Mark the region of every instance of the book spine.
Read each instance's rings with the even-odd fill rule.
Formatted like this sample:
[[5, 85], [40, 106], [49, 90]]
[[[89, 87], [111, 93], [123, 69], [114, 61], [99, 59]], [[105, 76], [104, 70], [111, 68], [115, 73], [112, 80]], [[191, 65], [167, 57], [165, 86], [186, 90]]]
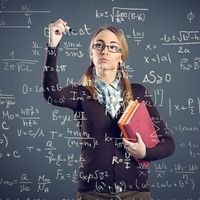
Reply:
[[128, 135], [123, 125], [119, 123], [118, 124], [119, 126], [121, 131], [124, 138], [128, 139]]
[[131, 105], [128, 109], [127, 107], [127, 112], [125, 116], [124, 115], [123, 124], [126, 124], [127, 121], [130, 117], [134, 111], [134, 109], [135, 109], [137, 105], [139, 105], [138, 101], [136, 99]]

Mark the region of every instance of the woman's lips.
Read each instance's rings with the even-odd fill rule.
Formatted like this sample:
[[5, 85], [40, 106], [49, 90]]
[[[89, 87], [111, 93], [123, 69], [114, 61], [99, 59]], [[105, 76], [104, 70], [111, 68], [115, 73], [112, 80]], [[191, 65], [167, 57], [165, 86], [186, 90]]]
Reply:
[[101, 62], [105, 63], [109, 61], [109, 60], [105, 58], [101, 58], [100, 60], [99, 58], [99, 62]]

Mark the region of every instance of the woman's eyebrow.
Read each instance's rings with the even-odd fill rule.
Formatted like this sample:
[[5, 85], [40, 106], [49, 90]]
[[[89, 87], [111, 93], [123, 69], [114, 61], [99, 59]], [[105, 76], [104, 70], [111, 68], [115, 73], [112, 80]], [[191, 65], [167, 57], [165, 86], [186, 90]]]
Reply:
[[111, 41], [110, 43], [115, 43], [119, 45], [119, 43], [115, 41]]
[[[97, 39], [99, 40], [96, 40], [96, 43], [98, 41], [104, 43], [105, 43], [105, 41], [101, 39]], [[115, 43], [119, 45], [120, 44], [116, 41], [110, 41], [110, 43]]]

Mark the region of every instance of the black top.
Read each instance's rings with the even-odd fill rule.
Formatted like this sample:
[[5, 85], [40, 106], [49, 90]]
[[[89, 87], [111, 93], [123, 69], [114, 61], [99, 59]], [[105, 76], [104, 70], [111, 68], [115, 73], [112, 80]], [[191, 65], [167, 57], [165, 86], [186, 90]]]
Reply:
[[[92, 99], [90, 93], [87, 88], [81, 85], [73, 85], [67, 86], [61, 89], [58, 84], [58, 78], [56, 70], [57, 50], [48, 48], [46, 60], [46, 65], [43, 76], [43, 81], [44, 97], [50, 104], [69, 108], [75, 111], [79, 111], [83, 113], [86, 120], [80, 120], [81, 126], [80, 128], [83, 140], [82, 139], [83, 146], [82, 144], [81, 154], [83, 159], [79, 173], [78, 191], [81, 192], [96, 190], [100, 192], [106, 192], [110, 193], [128, 190], [149, 191], [148, 176], [147, 169], [143, 169], [139, 167], [137, 161], [126, 152], [122, 144], [121, 133], [117, 123], [123, 111], [113, 118], [106, 112], [105, 107], [96, 100]], [[134, 96], [140, 102], [144, 100], [146, 102], [147, 108], [151, 117], [156, 120], [156, 129], [160, 142], [155, 148], [146, 148], [146, 155], [144, 159], [150, 161], [161, 159], [170, 155], [175, 151], [175, 145], [174, 141], [162, 120], [161, 120], [158, 112], [151, 99], [148, 95], [143, 85], [139, 84], [131, 84]]]

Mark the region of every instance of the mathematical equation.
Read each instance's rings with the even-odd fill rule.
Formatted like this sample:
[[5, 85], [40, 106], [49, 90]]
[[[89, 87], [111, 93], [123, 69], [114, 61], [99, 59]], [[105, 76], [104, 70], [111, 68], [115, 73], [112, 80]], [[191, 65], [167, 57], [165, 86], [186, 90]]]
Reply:
[[180, 70], [185, 72], [198, 71], [200, 68], [200, 57], [198, 56], [194, 57], [193, 55], [192, 57], [192, 46], [193, 48], [195, 44], [191, 43], [190, 46], [190, 48], [181, 46], [178, 46], [176, 59], [174, 59], [172, 53], [170, 53], [169, 49], [165, 54], [161, 54], [159, 49], [158, 49], [157, 45], [150, 44], [146, 45], [145, 50], [147, 52], [145, 56], [144, 54], [144, 64], [156, 67], [156, 66], [160, 67], [167, 64], [173, 66], [171, 65], [176, 65], [175, 62], [179, 61], [179, 68]]
[[22, 173], [18, 179], [7, 179], [9, 178], [0, 177], [0, 185], [5, 187], [5, 186], [9, 187], [13, 187], [17, 186], [20, 193], [29, 192], [32, 190], [33, 185], [35, 186], [37, 184], [37, 188], [34, 188], [34, 191], [37, 193], [49, 193], [49, 186], [51, 183], [51, 182], [50, 178], [47, 178], [46, 175], [42, 174], [43, 175], [38, 175], [36, 182], [37, 183], [32, 183], [34, 182], [32, 181], [27, 173]]
[[177, 33], [179, 34], [172, 34], [170, 35], [165, 33], [160, 39], [162, 41], [163, 41], [162, 45], [185, 45], [196, 44], [200, 44], [200, 35], [199, 31], [193, 31], [195, 30], [189, 31], [181, 30]]
[[146, 18], [146, 12], [150, 9], [146, 8], [129, 8], [117, 7], [113, 7], [112, 9], [112, 13], [111, 11], [110, 15], [108, 11], [102, 11], [96, 10], [96, 19], [107, 18], [109, 18], [113, 21], [111, 22], [121, 23], [126, 21], [133, 22], [133, 21], [144, 22]]
[[15, 106], [16, 102], [15, 97], [13, 94], [10, 94], [2, 93], [0, 89], [0, 105], [5, 106], [6, 109], [9, 109], [11, 105], [12, 106]]
[[10, 54], [10, 57], [12, 58], [3, 58], [2, 61], [3, 62], [2, 66], [2, 70], [5, 71], [22, 72], [29, 72], [29, 73], [33, 71], [33, 69], [34, 65], [38, 64], [39, 61], [38, 60], [28, 59], [19, 58], [15, 58], [15, 53], [13, 50]]
[[[6, 17], [1, 17], [0, 24], [0, 29], [30, 29], [32, 24], [32, 20], [31, 16], [35, 14], [48, 14], [52, 12], [48, 10], [31, 10], [29, 5], [25, 4], [27, 3], [21, 4], [19, 4], [18, 7], [14, 8], [15, 9], [10, 9], [11, 7], [8, 1], [1, 0], [0, 3], [0, 12], [1, 16], [5, 16]], [[16, 24], [13, 24], [13, 20], [11, 21], [7, 19], [11, 19], [8, 17], [10, 16], [12, 20], [12, 16], [15, 15], [15, 19], [19, 19]], [[23, 18], [25, 15], [27, 23], [25, 24], [20, 25], [21, 21], [25, 21], [21, 19], [21, 15]]]
[[[21, 108], [21, 109], [20, 113], [10, 113], [10, 111], [6, 110], [5, 112], [3, 109], [2, 114], [2, 119], [6, 122], [11, 121], [15, 121], [17, 119], [21, 120], [23, 128], [24, 127], [32, 127], [38, 125], [38, 121], [40, 121], [39, 110], [38, 108], [34, 108], [33, 106], [30, 106], [30, 108]], [[9, 127], [6, 128], [9, 129]]]
[[199, 159], [200, 155], [200, 145], [198, 143], [189, 141], [187, 143], [183, 143], [185, 142], [179, 144], [179, 146], [181, 149], [186, 151], [191, 158], [195, 159]]

